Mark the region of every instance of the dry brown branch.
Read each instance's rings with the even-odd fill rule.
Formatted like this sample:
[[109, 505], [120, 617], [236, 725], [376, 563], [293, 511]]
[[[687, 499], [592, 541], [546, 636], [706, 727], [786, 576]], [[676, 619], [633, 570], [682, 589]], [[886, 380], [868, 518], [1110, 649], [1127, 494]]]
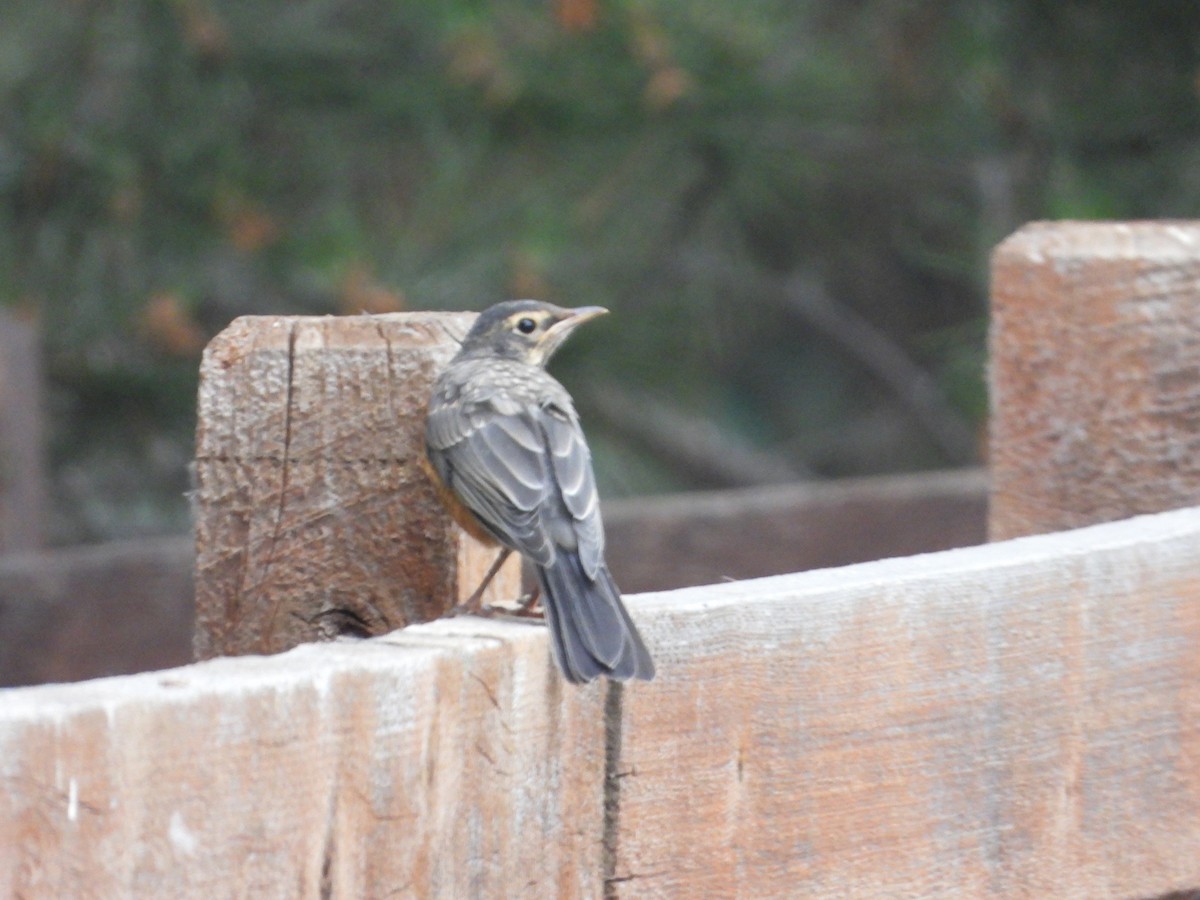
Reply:
[[804, 273], [790, 277], [782, 289], [788, 310], [835, 343], [841, 351], [852, 358], [890, 389], [896, 398], [931, 437], [951, 462], [961, 463], [973, 460], [977, 454], [974, 434], [968, 423], [946, 400], [935, 379], [886, 334], [852, 309], [835, 301], [816, 277]]
[[683, 410], [642, 393], [608, 385], [587, 395], [588, 407], [611, 430], [637, 443], [692, 481], [706, 486], [727, 487], [790, 482], [809, 477], [811, 473], [800, 463], [748, 445], [723, 430], [710, 420]]

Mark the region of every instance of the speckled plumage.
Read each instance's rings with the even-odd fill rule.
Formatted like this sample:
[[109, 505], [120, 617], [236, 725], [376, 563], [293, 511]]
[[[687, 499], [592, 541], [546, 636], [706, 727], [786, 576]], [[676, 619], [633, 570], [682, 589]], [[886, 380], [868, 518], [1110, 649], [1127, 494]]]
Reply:
[[[426, 438], [427, 452], [435, 473], [486, 534], [505, 547], [517, 551], [532, 564], [537, 575], [560, 669], [568, 680], [580, 684], [602, 675], [618, 680], [653, 677], [654, 665], [624, 606], [604, 560], [604, 533], [588, 447], [569, 393], [542, 367], [574, 326], [600, 312], [595, 308], [569, 310], [534, 301], [510, 301], [490, 308], [480, 316], [456, 356], [438, 378], [430, 401]], [[532, 321], [537, 328], [525, 334], [519, 329]]]

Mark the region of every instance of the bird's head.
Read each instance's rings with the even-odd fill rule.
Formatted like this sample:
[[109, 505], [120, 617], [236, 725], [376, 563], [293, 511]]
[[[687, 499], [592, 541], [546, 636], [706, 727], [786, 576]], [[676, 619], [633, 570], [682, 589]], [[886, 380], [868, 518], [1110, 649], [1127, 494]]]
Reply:
[[531, 365], [544, 366], [553, 354], [573, 330], [581, 324], [608, 312], [604, 307], [588, 306], [570, 309], [535, 300], [515, 300], [496, 304], [480, 314], [463, 341], [459, 356], [491, 355], [514, 360]]

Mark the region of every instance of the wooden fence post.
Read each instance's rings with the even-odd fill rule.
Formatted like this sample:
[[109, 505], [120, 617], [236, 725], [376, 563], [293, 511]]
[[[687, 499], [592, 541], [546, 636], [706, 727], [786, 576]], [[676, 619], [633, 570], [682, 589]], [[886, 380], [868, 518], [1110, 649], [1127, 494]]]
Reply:
[[35, 549], [43, 545], [47, 493], [43, 466], [41, 377], [38, 332], [35, 322], [25, 321], [0, 309], [0, 552]]
[[[282, 651], [297, 644], [342, 633], [381, 634], [407, 624], [437, 618], [474, 589], [495, 555], [462, 533], [442, 510], [421, 464], [425, 406], [437, 369], [449, 359], [473, 318], [470, 314], [413, 313], [354, 317], [243, 317], [215, 338], [204, 353], [198, 403], [196, 523], [197, 562], [195, 650], [197, 657]], [[519, 567], [512, 559], [493, 583], [489, 598], [512, 598], [519, 590]]]
[[1200, 503], [1200, 222], [1080, 223], [1035, 223], [1021, 229], [997, 247], [992, 260], [992, 320], [990, 340], [991, 441], [990, 462], [992, 479], [989, 530], [992, 540], [1059, 530]]

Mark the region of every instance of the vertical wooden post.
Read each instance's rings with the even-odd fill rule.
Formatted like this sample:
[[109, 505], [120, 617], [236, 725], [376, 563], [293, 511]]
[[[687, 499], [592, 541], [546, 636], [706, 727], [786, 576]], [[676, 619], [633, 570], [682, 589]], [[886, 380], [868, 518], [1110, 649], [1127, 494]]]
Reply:
[[[195, 650], [197, 657], [281, 651], [300, 643], [343, 633], [380, 634], [410, 623], [438, 618], [475, 588], [495, 555], [462, 533], [442, 510], [422, 465], [425, 406], [437, 370], [451, 357], [474, 317], [469, 314], [415, 313], [356, 317], [246, 317], [237, 320], [209, 344], [202, 361], [198, 408], [196, 522], [197, 561]], [[519, 565], [512, 559], [492, 585], [490, 598], [515, 597], [519, 588]]]
[[0, 310], [0, 552], [35, 549], [43, 545], [47, 494], [43, 467], [41, 374], [38, 332], [35, 322], [23, 320]]
[[1200, 503], [1200, 222], [1078, 223], [1035, 223], [1021, 229], [997, 247], [992, 260], [992, 320], [990, 342], [991, 436], [991, 496], [989, 529], [992, 540], [1052, 531]]

